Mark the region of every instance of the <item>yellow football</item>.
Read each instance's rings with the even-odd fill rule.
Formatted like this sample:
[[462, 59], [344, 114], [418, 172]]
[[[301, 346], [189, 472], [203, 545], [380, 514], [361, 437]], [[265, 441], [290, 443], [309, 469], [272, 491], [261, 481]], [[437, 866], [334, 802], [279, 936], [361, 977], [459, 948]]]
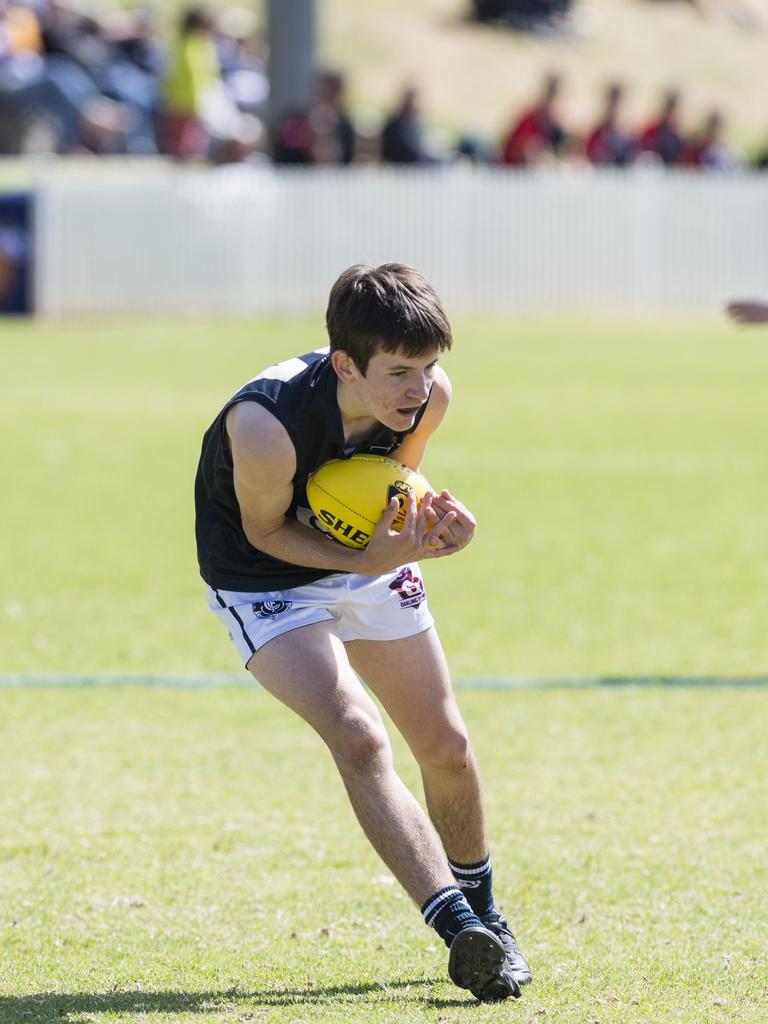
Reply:
[[358, 454], [346, 459], [330, 460], [309, 476], [306, 488], [307, 497], [319, 528], [346, 546], [354, 548], [365, 548], [376, 525], [393, 497], [397, 497], [400, 507], [392, 528], [400, 531], [403, 524], [408, 493], [412, 491], [419, 502], [431, 487], [422, 475], [392, 459], [379, 455]]

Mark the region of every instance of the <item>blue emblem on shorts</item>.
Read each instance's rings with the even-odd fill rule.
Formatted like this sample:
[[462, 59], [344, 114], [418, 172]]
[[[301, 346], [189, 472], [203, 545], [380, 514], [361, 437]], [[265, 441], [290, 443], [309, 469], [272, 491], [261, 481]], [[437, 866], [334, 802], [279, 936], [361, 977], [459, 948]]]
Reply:
[[279, 600], [273, 600], [273, 601], [255, 602], [252, 606], [253, 613], [260, 618], [274, 620], [276, 616], [292, 607], [292, 602]]

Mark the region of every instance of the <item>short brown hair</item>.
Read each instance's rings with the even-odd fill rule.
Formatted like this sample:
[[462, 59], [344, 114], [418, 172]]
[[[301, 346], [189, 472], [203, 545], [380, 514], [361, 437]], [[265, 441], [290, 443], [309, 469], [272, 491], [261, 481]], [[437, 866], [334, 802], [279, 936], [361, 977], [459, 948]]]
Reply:
[[381, 350], [387, 352], [402, 351], [407, 357], [416, 357], [437, 349], [441, 351], [451, 348], [452, 341], [451, 328], [438, 296], [427, 280], [415, 268], [399, 263], [385, 263], [377, 266], [361, 264], [351, 266], [341, 274], [331, 289], [326, 316], [326, 325], [332, 351], [341, 349], [348, 353], [361, 373], [365, 375], [371, 357]]

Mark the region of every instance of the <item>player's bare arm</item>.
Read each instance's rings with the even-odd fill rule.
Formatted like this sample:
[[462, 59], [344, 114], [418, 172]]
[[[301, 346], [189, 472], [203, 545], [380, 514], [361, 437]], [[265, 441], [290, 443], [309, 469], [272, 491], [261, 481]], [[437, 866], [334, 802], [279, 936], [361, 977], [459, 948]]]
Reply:
[[433, 382], [425, 411], [420, 421], [412, 433], [408, 434], [397, 449], [391, 453], [391, 457], [412, 469], [419, 471], [429, 440], [443, 420], [451, 400], [452, 389], [448, 376], [440, 366], [435, 366]]
[[[429, 439], [443, 421], [450, 402], [452, 391], [450, 381], [444, 370], [438, 366], [435, 370], [435, 375], [427, 407], [421, 420], [416, 429], [404, 439], [403, 443], [392, 453], [392, 457], [413, 469], [418, 470], [424, 457]], [[445, 545], [453, 550], [463, 548], [472, 540], [476, 527], [476, 520], [470, 511], [447, 490], [443, 490], [433, 497], [430, 504], [436, 521], [444, 521], [449, 512], [454, 513], [441, 537]]]
[[326, 537], [286, 515], [292, 499], [296, 459], [294, 446], [286, 430], [266, 408], [255, 402], [243, 402], [234, 406], [227, 416], [227, 430], [233, 461], [234, 489], [240, 508], [243, 528], [249, 542], [256, 548], [284, 561], [312, 568], [355, 572], [367, 575], [378, 575], [420, 558], [439, 557], [454, 553], [459, 548], [451, 543], [435, 547], [450, 530], [454, 517], [447, 517], [437, 524], [430, 514], [430, 500], [425, 499], [419, 511], [409, 506], [404, 527], [398, 534], [391, 528], [398, 510], [396, 500], [379, 523], [367, 548], [358, 552], [330, 542]]
[[768, 303], [751, 300], [741, 300], [732, 302], [727, 305], [726, 310], [731, 319], [740, 324], [761, 324], [768, 323]]

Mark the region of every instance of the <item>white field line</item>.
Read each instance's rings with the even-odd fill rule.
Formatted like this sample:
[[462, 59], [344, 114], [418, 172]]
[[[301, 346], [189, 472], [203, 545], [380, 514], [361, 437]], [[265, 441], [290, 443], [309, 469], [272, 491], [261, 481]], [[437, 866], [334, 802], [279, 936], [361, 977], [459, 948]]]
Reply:
[[[578, 689], [649, 687], [755, 688], [768, 687], [768, 675], [741, 676], [737, 677], [655, 676], [584, 676], [537, 678], [529, 677], [459, 677], [454, 680], [455, 688], [470, 690], [500, 691]], [[189, 675], [153, 675], [110, 673], [105, 674], [12, 673], [0, 675], [0, 689], [133, 686], [138, 687], [194, 690], [227, 687], [259, 688], [253, 679], [245, 673], [216, 673]]]

